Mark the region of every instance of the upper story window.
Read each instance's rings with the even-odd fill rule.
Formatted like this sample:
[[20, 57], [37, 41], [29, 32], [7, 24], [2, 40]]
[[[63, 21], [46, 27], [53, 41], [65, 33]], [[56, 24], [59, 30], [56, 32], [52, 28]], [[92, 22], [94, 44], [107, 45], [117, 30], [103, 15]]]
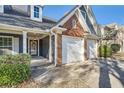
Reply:
[[39, 18], [39, 7], [35, 6], [34, 7], [34, 16], [35, 18]]

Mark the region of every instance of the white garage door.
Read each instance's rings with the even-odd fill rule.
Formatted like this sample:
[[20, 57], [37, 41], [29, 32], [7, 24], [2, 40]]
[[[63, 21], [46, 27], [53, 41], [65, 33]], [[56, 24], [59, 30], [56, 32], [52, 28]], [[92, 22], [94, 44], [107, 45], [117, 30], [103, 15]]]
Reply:
[[80, 38], [73, 37], [69, 36], [64, 36], [63, 34], [62, 39], [62, 63], [64, 64], [72, 62], [83, 62], [84, 60], [84, 40]]
[[89, 40], [87, 41], [88, 47], [88, 55], [89, 59], [96, 58], [96, 45], [95, 40]]

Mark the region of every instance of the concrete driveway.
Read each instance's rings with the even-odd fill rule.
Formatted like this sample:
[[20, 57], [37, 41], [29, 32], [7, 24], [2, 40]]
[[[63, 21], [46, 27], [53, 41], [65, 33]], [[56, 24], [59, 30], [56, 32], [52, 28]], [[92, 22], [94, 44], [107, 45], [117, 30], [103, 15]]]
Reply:
[[54, 65], [50, 64], [45, 64], [41, 66], [37, 67], [32, 67], [32, 79], [33, 79], [39, 83], [39, 87], [75, 87], [83, 87], [85, 88], [89, 87], [94, 88], [107, 88], [116, 87], [114, 88], [120, 87], [118, 88], [124, 87], [124, 61], [120, 61], [113, 59], [100, 59], [98, 60], [89, 60], [89, 62], [85, 63], [72, 63], [67, 65], [63, 65], [59, 67], [55, 67]]

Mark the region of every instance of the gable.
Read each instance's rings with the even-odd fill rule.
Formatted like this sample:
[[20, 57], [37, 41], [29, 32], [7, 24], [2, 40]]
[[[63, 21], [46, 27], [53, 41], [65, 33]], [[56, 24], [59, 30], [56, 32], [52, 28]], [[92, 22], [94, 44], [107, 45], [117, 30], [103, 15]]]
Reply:
[[[73, 16], [68, 19], [70, 20], [68, 20], [64, 23], [62, 27], [66, 28], [68, 30], [64, 32], [63, 31], [63, 35], [67, 35], [77, 37], [83, 37], [84, 33], [84, 29], [81, 25], [75, 13], [74, 15], [71, 15]], [[76, 22], [76, 27], [73, 27], [72, 22], [74, 19]]]

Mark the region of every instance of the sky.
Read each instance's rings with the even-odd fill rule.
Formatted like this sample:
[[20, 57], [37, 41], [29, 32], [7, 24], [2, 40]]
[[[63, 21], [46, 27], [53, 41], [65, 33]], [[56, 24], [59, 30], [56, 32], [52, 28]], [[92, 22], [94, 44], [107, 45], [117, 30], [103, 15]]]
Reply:
[[58, 20], [64, 16], [64, 14], [65, 14], [71, 10], [74, 6], [70, 5], [46, 5], [45, 7], [44, 5], [43, 12], [43, 16], [45, 16]]
[[109, 6], [105, 5], [95, 5], [97, 6], [92, 6], [92, 9], [94, 13], [98, 23], [101, 24], [108, 24], [114, 22], [118, 23], [119, 24], [124, 24], [124, 4], [123, 6], [119, 5], [107, 5]]
[[[124, 24], [124, 4], [123, 6], [119, 5], [107, 5], [109, 6], [105, 5], [92, 5], [92, 9], [96, 18], [98, 24], [104, 24], [102, 25], [108, 24], [114, 22], [120, 24]], [[43, 10], [43, 16], [47, 16], [52, 18], [58, 20], [62, 17], [64, 16], [64, 14], [71, 10], [74, 6], [69, 5], [65, 5], [61, 6], [62, 5], [47, 5], [49, 6], [45, 6]]]

